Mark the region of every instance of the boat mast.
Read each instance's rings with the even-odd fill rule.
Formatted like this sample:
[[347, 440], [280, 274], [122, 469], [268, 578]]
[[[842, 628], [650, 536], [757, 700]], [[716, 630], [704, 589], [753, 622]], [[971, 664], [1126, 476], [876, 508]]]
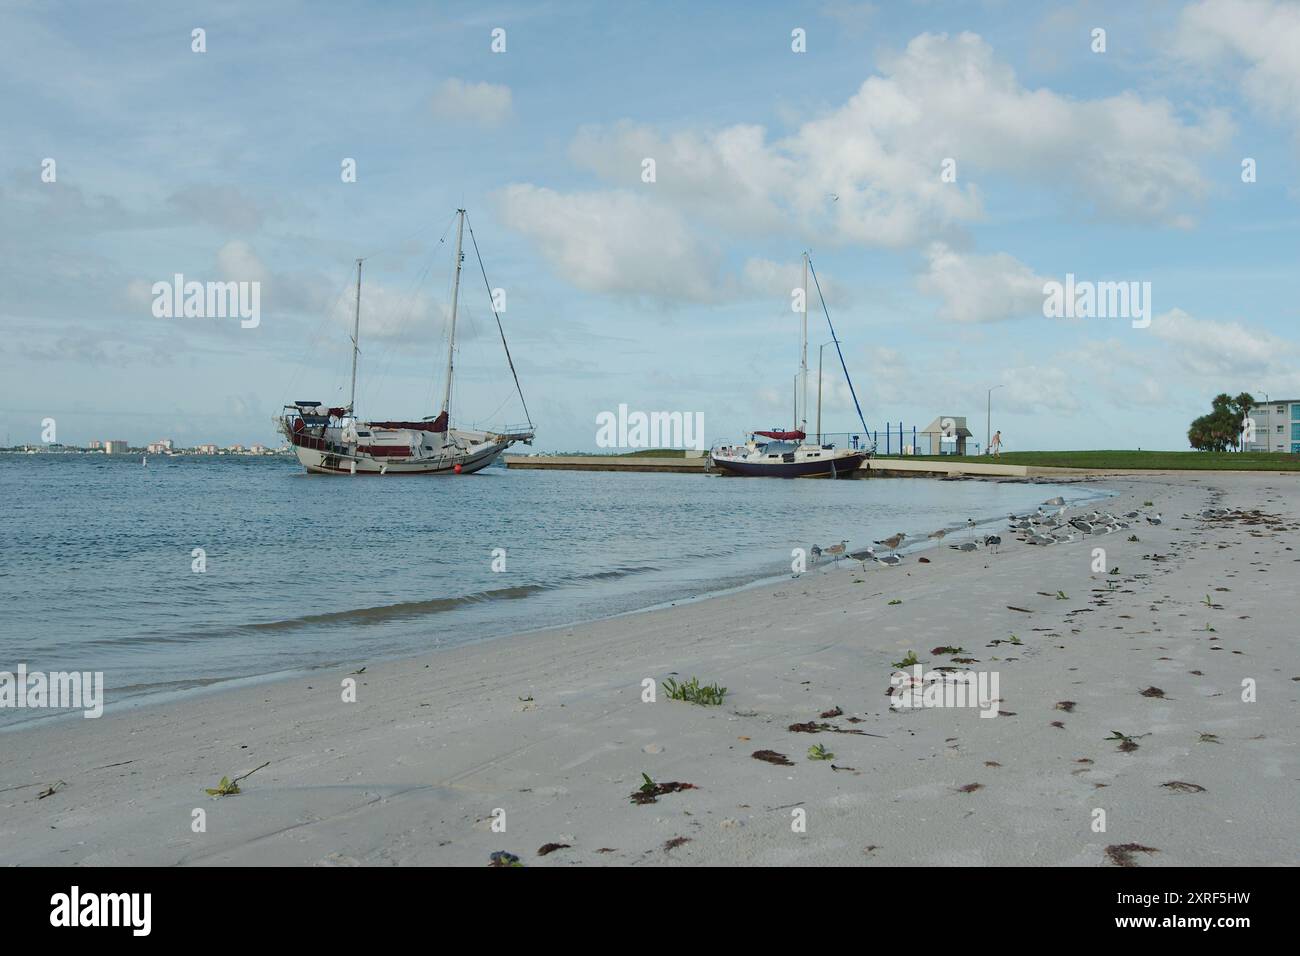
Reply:
[[454, 278], [447, 368], [444, 396], [441, 412], [448, 416], [448, 427], [450, 427], [449, 411], [454, 363], [455, 336], [458, 304], [458, 292], [463, 258], [462, 244], [465, 215], [465, 209], [457, 209], [458, 219], [456, 254], [456, 265]]
[[352, 338], [353, 350], [350, 397], [348, 407], [349, 415], [355, 418], [354, 408], [359, 344], [359, 325], [361, 290], [361, 278], [362, 258], [357, 259], [356, 303]]
[[808, 255], [806, 251], [803, 255], [803, 298], [801, 346], [801, 364], [800, 371], [802, 382], [803, 418], [798, 430], [807, 432], [808, 376], [807, 351], [808, 301]]

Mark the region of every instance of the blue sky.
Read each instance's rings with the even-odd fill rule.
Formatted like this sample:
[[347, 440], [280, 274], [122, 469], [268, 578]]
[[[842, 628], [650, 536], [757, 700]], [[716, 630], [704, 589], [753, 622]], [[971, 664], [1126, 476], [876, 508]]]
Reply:
[[[493, 285], [507, 290], [506, 328], [542, 449], [592, 449], [601, 410], [701, 411], [711, 441], [789, 422], [799, 323], [789, 304], [803, 249], [811, 249], [870, 427], [965, 414], [982, 441], [987, 388], [1008, 449], [1092, 447], [1184, 448], [1186, 424], [1220, 391], [1300, 397], [1296, 263], [1300, 241], [1300, 5], [1282, 0], [1209, 0], [1197, 3], [555, 3], [4, 3], [0, 33], [0, 439], [35, 443], [48, 416], [62, 441], [274, 442], [270, 418], [286, 400], [346, 400], [352, 260], [366, 256], [359, 412], [377, 418], [432, 414], [441, 390], [454, 209], [466, 206]], [[454, 415], [468, 425], [522, 421], [471, 251], [465, 279]], [[1070, 272], [1081, 280], [1150, 282], [1154, 320], [1143, 330], [1120, 318], [1045, 319], [1041, 286]], [[192, 281], [260, 281], [262, 322], [153, 317], [150, 286], [179, 272]], [[827, 375], [826, 430], [857, 424], [840, 375]], [[809, 362], [830, 335], [814, 312]], [[205, 29], [207, 53], [191, 52], [192, 29]], [[357, 182], [341, 181], [343, 159], [357, 160]], [[1245, 157], [1256, 161], [1257, 182], [1241, 182]], [[506, 52], [491, 52], [493, 29], [505, 29]], [[790, 50], [795, 28], [806, 31], [806, 53]], [[655, 159], [656, 182], [642, 182], [643, 159]], [[1106, 30], [1106, 52], [1092, 51], [1094, 28]], [[44, 159], [56, 160], [56, 181], [41, 181]], [[955, 182], [939, 176], [946, 158], [955, 160]]]

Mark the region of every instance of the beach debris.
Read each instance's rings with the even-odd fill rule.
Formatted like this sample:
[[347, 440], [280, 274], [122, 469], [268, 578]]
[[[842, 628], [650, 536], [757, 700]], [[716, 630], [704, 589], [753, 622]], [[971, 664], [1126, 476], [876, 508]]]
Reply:
[[904, 603], [899, 599], [893, 599], [888, 602], [888, 606], [902, 605], [900, 604]]
[[679, 836], [665, 841], [662, 848], [665, 853], [679, 847], [690, 841], [689, 837]]
[[794, 766], [793, 762], [788, 759], [786, 755], [770, 750], [759, 750], [754, 752], [751, 756], [756, 759], [781, 766]]
[[1152, 525], [1161, 525], [1163, 520], [1161, 515], [1158, 513], [1153, 516], [1147, 516], [1145, 520]]
[[350, 671], [351, 675], [358, 675], [366, 673], [366, 666], [362, 666], [361, 668], [355, 671], [351, 672]]
[[1136, 741], [1144, 736], [1148, 736], [1150, 734], [1136, 735], [1126, 735], [1118, 731], [1113, 730], [1110, 737], [1103, 739], [1120, 741], [1118, 750], [1122, 752], [1132, 752], [1139, 748], [1139, 746]]
[[642, 772], [644, 782], [638, 790], [630, 795], [631, 803], [639, 805], [643, 805], [657, 802], [659, 796], [691, 789], [699, 789], [695, 784], [674, 781], [662, 783], [655, 783], [646, 773]]
[[807, 755], [808, 759], [813, 760], [832, 760], [835, 756], [834, 752], [827, 751], [823, 745], [819, 744], [814, 744], [808, 748]]
[[995, 768], [999, 768], [1003, 766], [999, 762], [990, 760], [991, 761], [985, 761], [984, 764], [986, 767]]
[[818, 723], [814, 721], [791, 724], [787, 729], [791, 732], [813, 733], [826, 732], [831, 732], [871, 736], [881, 736], [854, 729], [839, 728], [829, 723]]
[[983, 785], [979, 783], [971, 783], [958, 788], [957, 787], [957, 792], [966, 793], [972, 793], [984, 788]]
[[240, 794], [241, 790], [238, 785], [238, 781], [245, 779], [253, 774], [269, 765], [270, 761], [267, 762], [242, 775], [235, 777], [233, 780], [223, 776], [216, 788], [205, 788], [205, 792], [211, 796], [224, 796]]
[[1041, 503], [1044, 505], [1053, 506], [1060, 506], [1065, 504], [1064, 498], [1060, 496], [1056, 496]]
[[831, 766], [832, 771], [842, 771], [857, 772], [855, 768], [850, 767], [846, 766], [839, 766], [832, 763]]
[[1068, 713], [1073, 711], [1076, 705], [1075, 701], [1060, 701], [1055, 704], [1055, 709], [1063, 711]]
[[1200, 793], [1205, 792], [1206, 788], [1196, 784], [1182, 781], [1169, 781], [1160, 786], [1175, 792], [1184, 793]]
[[1019, 612], [1026, 613], [1033, 613], [1031, 610], [1019, 607], [1007, 605], [1007, 609]]
[[68, 784], [64, 781], [60, 780], [48, 786], [38, 794], [37, 799], [41, 800], [53, 795]]
[[717, 684], [701, 685], [696, 677], [680, 684], [670, 677], [661, 682], [668, 699], [683, 701], [703, 705], [721, 705], [728, 689]]
[[1105, 850], [1105, 855], [1115, 865], [1121, 867], [1136, 867], [1137, 864], [1132, 855], [1139, 852], [1146, 853], [1160, 852], [1158, 849], [1135, 843], [1127, 843], [1107, 846]]
[[1057, 590], [1055, 597], [1058, 600], [1068, 600], [1068, 597], [1063, 590]]
[[916, 656], [914, 651], [910, 650], [901, 662], [894, 662], [892, 666], [898, 670], [905, 669], [920, 664]]
[[920, 557], [917, 559], [918, 563], [931, 563], [929, 558], [924, 557]]
[[1052, 721], [1049, 726], [1059, 729], [1064, 729], [1064, 723], [1060, 721]]
[[495, 851], [490, 856], [489, 867], [522, 867], [519, 857], [506, 851]]
[[841, 708], [837, 706], [833, 706], [832, 708], [819, 714], [819, 718], [826, 719], [840, 716], [844, 713]]
[[1200, 732], [1198, 742], [1209, 743], [1222, 743], [1216, 734], [1205, 732]]
[[964, 653], [965, 651], [964, 647], [944, 646], [940, 646], [932, 649], [931, 653], [936, 655], [941, 654], [950, 654], [952, 655]]
[[1140, 694], [1145, 697], [1154, 698], [1165, 698], [1165, 692], [1159, 688], [1154, 686], [1150, 686], [1140, 691]]
[[546, 843], [536, 851], [538, 856], [544, 856], [561, 849], [570, 848], [572, 845], [560, 843]]
[[1141, 540], [1135, 534], [1129, 536], [1126, 540], [1131, 543], [1136, 543]]

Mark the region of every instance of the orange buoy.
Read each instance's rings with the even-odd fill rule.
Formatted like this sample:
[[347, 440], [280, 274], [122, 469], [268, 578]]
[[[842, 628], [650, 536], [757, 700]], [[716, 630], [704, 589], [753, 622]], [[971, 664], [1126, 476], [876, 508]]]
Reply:
[[454, 471], [456, 474], [460, 474], [462, 470], [462, 466], [459, 462], [454, 465]]

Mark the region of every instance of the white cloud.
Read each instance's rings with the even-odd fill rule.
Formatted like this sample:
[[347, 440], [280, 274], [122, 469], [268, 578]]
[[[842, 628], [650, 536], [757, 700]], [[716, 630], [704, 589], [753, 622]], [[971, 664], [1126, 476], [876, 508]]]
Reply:
[[508, 119], [512, 111], [512, 94], [508, 86], [483, 82], [468, 82], [455, 78], [449, 78], [441, 83], [436, 89], [432, 99], [432, 110], [435, 117], [446, 120], [475, 123], [486, 126], [498, 125]]
[[565, 279], [586, 290], [664, 301], [713, 302], [722, 296], [717, 277], [717, 257], [694, 238], [683, 217], [675, 211], [652, 203], [648, 198], [624, 191], [565, 194], [528, 184], [506, 186], [496, 197], [503, 223], [536, 241], [542, 253]]
[[[628, 122], [581, 130], [570, 149], [575, 161], [615, 184], [652, 190], [654, 195], [733, 231], [795, 229], [823, 241], [890, 247], [913, 245], [980, 218], [983, 204], [974, 180], [987, 174], [1006, 174], [1056, 193], [1064, 206], [1112, 218], [1185, 226], [1190, 222], [1188, 206], [1208, 190], [1197, 160], [1226, 140], [1231, 127], [1224, 113], [1207, 112], [1198, 124], [1184, 122], [1166, 99], [1145, 99], [1132, 92], [1091, 100], [1076, 100], [1045, 89], [1026, 89], [981, 37], [964, 32], [956, 36], [921, 34], [900, 53], [884, 59], [881, 74], [869, 77], [845, 104], [803, 124], [790, 136], [772, 141], [763, 127], [743, 124], [717, 129], [664, 132]], [[639, 183], [643, 158], [655, 158], [657, 181], [649, 186]], [[956, 160], [957, 181], [941, 182], [941, 165], [946, 157]]]
[[1154, 317], [1150, 332], [1169, 345], [1171, 355], [1183, 369], [1204, 378], [1205, 389], [1211, 392], [1249, 390], [1253, 388], [1271, 392], [1287, 388], [1300, 388], [1300, 346], [1264, 331], [1251, 328], [1239, 322], [1219, 322], [1194, 318], [1178, 308]]
[[1027, 265], [1005, 253], [985, 255], [959, 253], [942, 243], [934, 243], [927, 249], [928, 271], [918, 278], [918, 286], [922, 292], [940, 297], [943, 301], [940, 317], [963, 323], [991, 322], [1042, 314], [1044, 277], [1036, 275]]
[[1291, 123], [1300, 137], [1300, 5], [1269, 0], [1203, 0], [1185, 7], [1181, 14], [1175, 47], [1178, 54], [1196, 64], [1233, 67], [1244, 66], [1240, 79], [1242, 91], [1247, 98], [1273, 117]]
[[217, 251], [217, 265], [223, 279], [230, 281], [265, 281], [268, 277], [268, 271], [265, 265], [248, 243], [241, 240], [235, 240], [225, 244]]

